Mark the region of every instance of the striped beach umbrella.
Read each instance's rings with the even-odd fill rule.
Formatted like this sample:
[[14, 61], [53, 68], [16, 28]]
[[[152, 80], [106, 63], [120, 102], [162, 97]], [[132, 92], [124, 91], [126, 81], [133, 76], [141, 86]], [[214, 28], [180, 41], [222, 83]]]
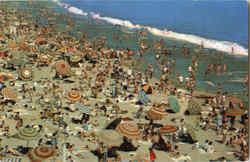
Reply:
[[67, 98], [70, 102], [74, 103], [78, 101], [80, 101], [80, 100], [82, 96], [80, 92], [75, 90], [71, 90], [73, 91], [68, 92], [65, 97], [66, 97], [66, 100]]
[[0, 73], [0, 77], [4, 80], [2, 81], [11, 80], [15, 80], [15, 79], [11, 73], [1, 72]]
[[35, 140], [40, 137], [40, 134], [35, 128], [31, 127], [23, 127], [25, 128], [20, 128], [18, 134], [17, 133], [14, 137], [24, 140], [28, 141], [27, 142], [27, 146], [29, 145], [29, 141], [31, 140]]
[[54, 148], [46, 146], [41, 146], [37, 147], [33, 149], [30, 151], [29, 152], [27, 155], [29, 158], [31, 162], [41, 162], [54, 156], [56, 151], [55, 150]]
[[18, 135], [19, 138], [25, 140], [33, 140], [38, 138], [39, 136], [39, 132], [35, 129], [31, 127], [25, 127], [21, 129], [20, 128]]
[[17, 93], [14, 89], [10, 88], [4, 88], [1, 90], [1, 94], [5, 97], [4, 98], [12, 100], [16, 100], [17, 98]]
[[72, 63], [76, 63], [80, 62], [82, 58], [80, 56], [76, 55], [70, 57], [70, 62]]
[[141, 133], [136, 124], [132, 123], [121, 123], [116, 127], [116, 131], [122, 136], [124, 136], [130, 139], [140, 139], [141, 137]]
[[235, 109], [231, 109], [227, 111], [225, 115], [228, 116], [240, 116], [244, 114], [244, 110], [237, 108], [233, 108]]
[[160, 130], [160, 133], [172, 133], [178, 130], [179, 129], [175, 126], [171, 125], [165, 125], [164, 127], [160, 128], [159, 132]]
[[43, 63], [48, 63], [46, 64], [50, 63], [51, 59], [49, 56], [50, 55], [43, 54], [41, 56], [40, 54], [38, 58], [39, 60], [39, 61]]
[[22, 68], [19, 73], [19, 78], [25, 81], [29, 81], [32, 80], [33, 76], [33, 72], [31, 68], [25, 67], [26, 68]]
[[58, 61], [56, 61], [54, 65], [56, 72], [60, 74], [60, 75], [67, 76], [70, 74], [70, 70], [71, 70], [70, 66], [66, 61], [62, 60]]
[[154, 107], [150, 109], [147, 113], [147, 118], [153, 120], [161, 120], [165, 115], [166, 117], [167, 113], [164, 108], [156, 106], [154, 106]]

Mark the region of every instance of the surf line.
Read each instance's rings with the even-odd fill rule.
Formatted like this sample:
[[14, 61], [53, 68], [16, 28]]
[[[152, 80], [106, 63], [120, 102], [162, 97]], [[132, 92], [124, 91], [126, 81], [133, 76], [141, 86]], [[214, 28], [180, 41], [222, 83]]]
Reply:
[[96, 13], [91, 12], [91, 13], [84, 12], [84, 11], [78, 8], [65, 3], [63, 3], [58, 0], [51, 0], [55, 2], [60, 6], [66, 9], [70, 12], [78, 15], [85, 16], [89, 16], [95, 20], [98, 21], [100, 20], [106, 22], [110, 24], [115, 25], [126, 27], [130, 29], [139, 29], [137, 30], [143, 29], [156, 36], [161, 37], [168, 38], [185, 41], [191, 43], [202, 46], [205, 48], [213, 49], [224, 52], [234, 55], [244, 56], [248, 56], [248, 49], [246, 49], [242, 46], [236, 43], [227, 41], [222, 41], [209, 39], [194, 35], [174, 32], [170, 30], [163, 30], [156, 28], [154, 28], [149, 26], [137, 25], [139, 24], [134, 25], [131, 21], [127, 20], [123, 20], [115, 18], [109, 17], [103, 17]]

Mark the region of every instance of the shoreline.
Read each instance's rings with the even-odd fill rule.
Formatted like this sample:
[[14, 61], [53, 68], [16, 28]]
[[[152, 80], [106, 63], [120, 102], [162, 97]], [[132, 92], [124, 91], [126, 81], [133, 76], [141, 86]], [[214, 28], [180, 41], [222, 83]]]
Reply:
[[[100, 140], [98, 136], [112, 120], [119, 117], [124, 118], [124, 122], [132, 123], [139, 127], [140, 124], [148, 125], [149, 121], [145, 119], [146, 114], [155, 107], [150, 103], [163, 103], [171, 97], [162, 92], [150, 95], [147, 95], [152, 102], [141, 106], [144, 108], [142, 117], [135, 118], [140, 106], [135, 103], [138, 101], [138, 95], [135, 91], [123, 90], [123, 82], [122, 78], [126, 78], [125, 74], [129, 75], [128, 68], [138, 67], [139, 62], [132, 64], [128, 58], [128, 54], [124, 51], [128, 45], [124, 41], [124, 48], [113, 48], [106, 44], [95, 41], [103, 40], [102, 34], [101, 30], [95, 31], [95, 25], [82, 23], [84, 27], [76, 31], [81, 32], [81, 43], [77, 38], [75, 33], [71, 34], [76, 30], [74, 25], [79, 23], [69, 14], [58, 14], [57, 10], [47, 8], [51, 4], [34, 2], [33, 6], [26, 3], [20, 7], [26, 6], [31, 6], [34, 13], [33, 17], [28, 18], [30, 12], [25, 8], [25, 12], [18, 13], [22, 17], [26, 18], [27, 22], [33, 24], [36, 18], [38, 21], [36, 32], [31, 24], [30, 31], [20, 34], [9, 38], [15, 38], [16, 43], [24, 42], [41, 51], [33, 52], [38, 55], [35, 59], [31, 53], [25, 52], [22, 43], [17, 49], [18, 54], [26, 56], [35, 66], [30, 69], [23, 69], [20, 74], [19, 71], [3, 67], [3, 72], [9, 73], [16, 79], [14, 86], [9, 80], [2, 83], [11, 89], [13, 89], [17, 97], [15, 105], [3, 105], [0, 115], [0, 119], [5, 120], [5, 124], [1, 124], [0, 131], [5, 133], [5, 126], [9, 126], [9, 130], [7, 134], [2, 136], [1, 146], [9, 146], [12, 150], [18, 146], [29, 146], [33, 148], [39, 148], [40, 137], [42, 139], [41, 146], [45, 146], [55, 150], [54, 159], [55, 162], [61, 162], [70, 156], [77, 162], [82, 162], [97, 161], [97, 157], [89, 151], [98, 149]], [[212, 153], [208, 152], [202, 152], [192, 144], [180, 141], [174, 142], [172, 146], [179, 146], [178, 150], [185, 158], [187, 153], [189, 158], [188, 162], [193, 161], [206, 161], [224, 156], [234, 160], [238, 158], [231, 155], [227, 156], [227, 152], [234, 150], [230, 147], [215, 141], [220, 140], [223, 136], [216, 136], [214, 129], [205, 130], [201, 127], [197, 127], [196, 137], [200, 144], [204, 144], [206, 139], [213, 140], [217, 152]], [[167, 113], [166, 117], [159, 122], [163, 125], [171, 125], [181, 128], [181, 118], [185, 119], [186, 124], [198, 125], [195, 122], [198, 115], [193, 115], [187, 116], [182, 113], [188, 108], [189, 96], [184, 95], [181, 99], [174, 95], [178, 102], [180, 111], [176, 113]], [[149, 159], [149, 149], [153, 141], [153, 137], [146, 137], [150, 139], [135, 140], [133, 144], [138, 146], [138, 150], [132, 152], [117, 151], [122, 160], [137, 160], [140, 158]], [[166, 161], [170, 162], [178, 160], [169, 150], [160, 151], [155, 149], [157, 158], [156, 161], [162, 162]], [[48, 27], [48, 32], [46, 32], [41, 24], [41, 18], [47, 18], [52, 15], [57, 15], [56, 20], [51, 21], [52, 27]], [[62, 74], [69, 70], [75, 73], [66, 80], [72, 82], [67, 82], [61, 77], [55, 78], [56, 74]], [[119, 93], [114, 98], [106, 92], [108, 87], [110, 89], [116, 84]], [[22, 135], [22, 134], [33, 137], [31, 142], [19, 139], [14, 139], [14, 134]], [[124, 53], [119, 56], [114, 56], [106, 55], [109, 48]], [[211, 112], [211, 105], [200, 105], [201, 111], [206, 113]], [[118, 74], [118, 78], [112, 76], [115, 70], [120, 71], [121, 66], [126, 73]], [[142, 84], [145, 76], [143, 71], [137, 70], [143, 73], [143, 79], [134, 79], [140, 83], [132, 83], [137, 86]], [[79, 55], [84, 57], [78, 65], [74, 60], [80, 58], [71, 56], [72, 52], [75, 56]], [[7, 20], [10, 23], [14, 21], [8, 19], [11, 16], [16, 17], [16, 13], [10, 13], [7, 9]], [[29, 161], [27, 154], [20, 156], [23, 162]], [[155, 77], [153, 79], [149, 79], [150, 83], [159, 82], [159, 78]], [[56, 23], [64, 25], [64, 30], [55, 27]], [[60, 61], [68, 63], [63, 66], [54, 66]], [[9, 55], [5, 57], [12, 60], [20, 58], [13, 54], [13, 59]], [[237, 122], [235, 127], [238, 129], [245, 126]], [[23, 120], [22, 126], [17, 128], [20, 118]], [[77, 123], [84, 113], [84, 122]], [[94, 35], [85, 37], [84, 31]], [[98, 50], [98, 46], [103, 46], [103, 53]], [[26, 133], [24, 129], [27, 125], [31, 126]], [[144, 132], [145, 128], [138, 128], [140, 133]], [[39, 65], [41, 61], [45, 59], [45, 65]], [[62, 70], [67, 64], [69, 64], [68, 70]], [[169, 137], [163, 136], [166, 141], [170, 141]], [[137, 76], [132, 71], [131, 78]], [[102, 106], [106, 106], [106, 112], [102, 110]], [[85, 120], [87, 113], [89, 116], [89, 121]], [[52, 144], [52, 139], [56, 139], [56, 144]], [[63, 57], [69, 53], [68, 60]], [[41, 8], [43, 12], [38, 12], [37, 8]], [[119, 59], [123, 63], [114, 63]], [[137, 156], [132, 157], [130, 153], [134, 153]], [[76, 48], [66, 49], [65, 47], [76, 47]], [[13, 117], [9, 117], [9, 113], [13, 113]], [[13, 47], [6, 43], [7, 48]], [[142, 59], [140, 60], [147, 65], [146, 61]], [[173, 108], [166, 105], [165, 109]], [[126, 121], [129, 117], [133, 121]], [[22, 42], [24, 36], [27, 40]], [[110, 42], [115, 44], [115, 39]], [[69, 147], [64, 147], [67, 142]], [[41, 149], [42, 153], [47, 149]], [[38, 136], [37, 130], [41, 131]], [[12, 8], [19, 7], [18, 4]], [[7, 30], [2, 33], [9, 33]], [[87, 130], [84, 128], [87, 123]], [[238, 134], [231, 131], [231, 134]], [[71, 28], [66, 28], [68, 24]], [[97, 54], [93, 59], [93, 54]], [[31, 52], [35, 49], [30, 48]], [[75, 122], [71, 121], [74, 117]], [[118, 66], [117, 70], [114, 64]], [[52, 46], [56, 46], [56, 50]], [[11, 48], [9, 51], [15, 50]], [[134, 96], [130, 99], [130, 95]], [[60, 105], [57, 101], [61, 101]], [[203, 124], [201, 120], [199, 124]], [[126, 136], [121, 134], [118, 136]], [[140, 155], [144, 157], [136, 157]], [[113, 30], [110, 32], [117, 32]], [[17, 112], [21, 114], [14, 114]]]
[[[65, 12], [67, 12], [73, 15], [79, 15], [85, 17], [90, 15], [93, 20], [94, 20], [97, 18], [107, 23], [108, 25], [113, 24], [114, 26], [117, 25], [120, 27], [127, 27], [127, 29], [132, 29], [145, 30], [147, 31], [154, 36], [158, 37], [159, 39], [163, 37], [176, 40], [177, 41], [182, 41], [187, 42], [194, 45], [201, 45], [201, 43], [197, 43], [186, 41], [181, 39], [177, 39], [170, 33], [175, 33], [171, 31], [169, 31], [170, 35], [168, 36], [158, 35], [157, 32], [154, 34], [154, 30], [159, 30], [159, 29], [146, 26], [134, 25], [129, 21], [125, 20], [121, 20], [114, 18], [104, 17], [104, 19], [98, 15], [97, 15], [93, 13], [87, 13], [73, 6], [60, 2], [60, 0], [47, 0], [53, 2], [61, 7], [61, 9], [65, 10]], [[201, 94], [203, 95], [207, 94], [212, 96], [216, 96], [216, 91], [214, 90], [209, 90], [203, 87], [196, 87], [195, 91], [193, 92], [199, 95]], [[235, 54], [231, 54], [226, 51], [222, 51], [227, 53], [226, 54], [226, 55], [234, 57], [248, 57], [248, 52], [246, 56], [246, 54], [238, 54], [240, 55]], [[176, 82], [177, 81], [176, 78], [170, 78]], [[244, 96], [243, 99], [240, 93], [239, 96], [240, 98], [245, 100]], [[125, 33], [121, 28], [117, 29], [119, 30], [124, 33]], [[160, 78], [156, 77], [154, 77], [155, 79], [159, 81]], [[212, 40], [206, 39], [209, 41], [214, 41], [216, 42], [218, 40]], [[231, 42], [222, 41], [218, 41], [220, 42], [231, 43]], [[206, 47], [206, 44], [202, 44], [204, 45], [204, 49], [208, 49]], [[230, 93], [229, 97], [230, 96], [234, 93], [237, 93], [235, 92], [231, 93]], [[229, 52], [232, 49], [228, 49]], [[143, 70], [138, 72], [142, 72], [143, 74]], [[235, 45], [235, 44], [238, 45], [236, 43], [232, 43]], [[221, 51], [216, 49], [215, 49], [217, 51]], [[124, 24], [121, 22], [125, 22]], [[161, 31], [159, 32], [163, 32], [165, 31]], [[203, 38], [201, 39], [205, 39], [207, 38]], [[248, 102], [248, 99], [247, 101], [244, 102]], [[77, 12], [79, 13], [74, 13]], [[108, 21], [111, 20], [110, 22]], [[131, 33], [134, 34], [136, 33]], [[208, 50], [210, 49], [209, 47]]]
[[205, 47], [203, 48], [213, 49], [217, 50], [221, 52], [225, 52], [226, 54], [238, 56], [247, 56], [248, 58], [248, 49], [244, 49], [246, 48], [234, 42], [225, 41], [219, 40], [215, 40], [207, 38], [204, 38], [196, 35], [181, 33], [179, 33], [171, 31], [167, 31], [152, 27], [137, 24], [133, 24], [130, 20], [123, 20], [111, 17], [100, 16], [99, 14], [93, 13], [88, 13], [74, 6], [72, 6], [68, 4], [60, 2], [60, 0], [51, 0], [56, 3], [60, 6], [72, 13], [78, 15], [85, 16], [85, 17], [90, 15], [94, 20], [101, 20], [107, 23], [114, 25], [118, 25], [123, 27], [127, 27], [128, 29], [145, 30], [152, 34], [161, 38], [167, 38], [179, 40], [183, 41], [197, 45], [202, 45]]

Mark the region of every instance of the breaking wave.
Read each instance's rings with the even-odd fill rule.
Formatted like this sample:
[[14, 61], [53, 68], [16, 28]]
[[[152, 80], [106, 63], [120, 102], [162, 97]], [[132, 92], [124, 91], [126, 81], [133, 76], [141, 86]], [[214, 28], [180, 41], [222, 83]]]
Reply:
[[240, 45], [236, 43], [227, 41], [221, 41], [204, 38], [195, 35], [189, 34], [179, 33], [171, 31], [163, 30], [156, 28], [148, 26], [145, 26], [137, 24], [133, 24], [131, 21], [127, 20], [123, 20], [115, 18], [107, 17], [103, 17], [96, 13], [90, 12], [92, 13], [87, 13], [80, 9], [61, 2], [57, 0], [52, 0], [57, 3], [61, 6], [66, 9], [70, 12], [79, 15], [86, 16], [90, 16], [94, 19], [103, 21], [109, 23], [113, 25], [117, 25], [126, 27], [130, 29], [143, 29], [156, 36], [168, 38], [185, 41], [195, 44], [199, 45], [203, 45], [204, 48], [216, 49], [216, 50], [228, 53], [234, 55], [241, 55], [248, 56], [248, 49], [247, 49]]

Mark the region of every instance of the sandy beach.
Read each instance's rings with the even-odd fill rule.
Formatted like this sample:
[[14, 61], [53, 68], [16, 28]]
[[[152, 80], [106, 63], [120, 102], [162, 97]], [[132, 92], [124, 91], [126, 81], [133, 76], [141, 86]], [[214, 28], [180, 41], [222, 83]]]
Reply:
[[[200, 69], [196, 68], [196, 64], [201, 63], [202, 58], [199, 54], [203, 50], [201, 46], [196, 47], [199, 52], [188, 54], [189, 47], [181, 47], [183, 57], [191, 57], [191, 70], [187, 68], [189, 79], [173, 78], [178, 70], [173, 62], [174, 58], [166, 50], [164, 42], [156, 39], [154, 44], [148, 45], [144, 38], [144, 31], [137, 31], [136, 35], [131, 36], [138, 41], [138, 52], [128, 47], [120, 48], [112, 48], [106, 44], [121, 41], [125, 47], [126, 35], [110, 33], [110, 38], [100, 35], [96, 35], [96, 29], [103, 26], [86, 21], [86, 26], [77, 26], [78, 20], [60, 10], [55, 12], [56, 4], [51, 2], [0, 2], [0, 88], [1, 92], [0, 105], [0, 161], [15, 159], [25, 162], [43, 162], [47, 161], [62, 162], [131, 161], [152, 161], [152, 151], [155, 155], [155, 162], [199, 162], [215, 160], [220, 161], [248, 161], [248, 111], [246, 101], [236, 95], [224, 93], [219, 85], [216, 93], [201, 91], [195, 86], [196, 76]], [[141, 65], [141, 55], [146, 55], [147, 50], [152, 50], [159, 55], [160, 59], [154, 59], [161, 68], [159, 80], [154, 69], [150, 64]], [[168, 67], [161, 63], [162, 58], [167, 58], [171, 60]], [[107, 131], [110, 136], [100, 135], [102, 131]], [[100, 157], [92, 152], [96, 149]], [[109, 149], [113, 151], [109, 158]], [[72, 25], [80, 30], [75, 30]], [[164, 142], [159, 142], [161, 138]], [[116, 123], [112, 122], [117, 119]]]

